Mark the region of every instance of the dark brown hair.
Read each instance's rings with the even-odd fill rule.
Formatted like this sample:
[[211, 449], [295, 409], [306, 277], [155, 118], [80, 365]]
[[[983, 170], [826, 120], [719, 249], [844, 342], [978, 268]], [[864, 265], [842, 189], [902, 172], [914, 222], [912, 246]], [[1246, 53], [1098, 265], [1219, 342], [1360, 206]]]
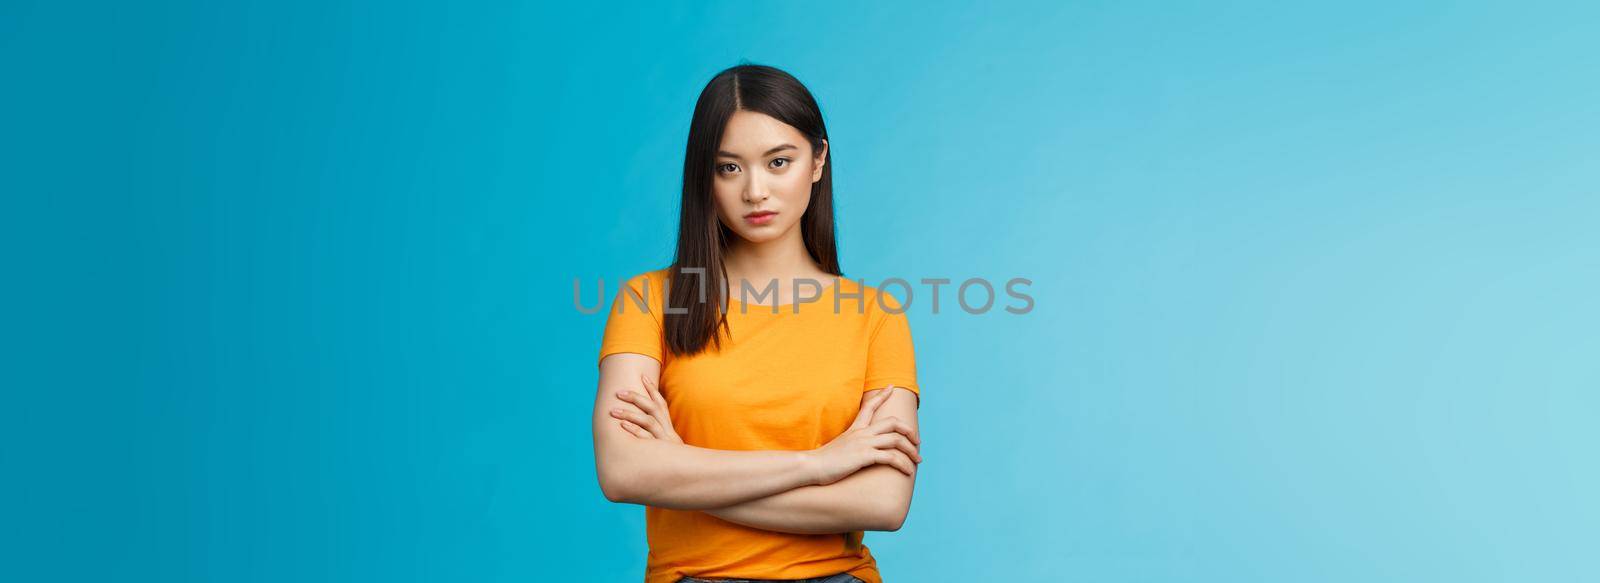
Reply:
[[[726, 330], [727, 277], [723, 261], [724, 253], [737, 235], [719, 221], [712, 190], [716, 158], [724, 128], [735, 111], [745, 110], [764, 114], [795, 128], [807, 138], [815, 153], [828, 137], [821, 112], [811, 93], [794, 76], [773, 67], [745, 64], [724, 70], [713, 77], [700, 94], [691, 120], [685, 156], [677, 251], [669, 273], [670, 288], [664, 317], [665, 341], [674, 355], [694, 355], [713, 345], [720, 349], [719, 329]], [[806, 251], [824, 272], [842, 276], [837, 256], [831, 186], [831, 143], [819, 180], [812, 185], [809, 204], [799, 224]]]

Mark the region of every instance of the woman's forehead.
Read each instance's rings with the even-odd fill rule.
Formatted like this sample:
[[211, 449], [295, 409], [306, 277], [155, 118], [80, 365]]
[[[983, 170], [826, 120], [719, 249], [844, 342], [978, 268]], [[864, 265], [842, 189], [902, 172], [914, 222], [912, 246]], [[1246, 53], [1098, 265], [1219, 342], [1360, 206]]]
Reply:
[[773, 148], [788, 144], [803, 149], [807, 143], [805, 138], [796, 128], [765, 114], [741, 109], [732, 115], [725, 126], [719, 150], [740, 155], [759, 156]]

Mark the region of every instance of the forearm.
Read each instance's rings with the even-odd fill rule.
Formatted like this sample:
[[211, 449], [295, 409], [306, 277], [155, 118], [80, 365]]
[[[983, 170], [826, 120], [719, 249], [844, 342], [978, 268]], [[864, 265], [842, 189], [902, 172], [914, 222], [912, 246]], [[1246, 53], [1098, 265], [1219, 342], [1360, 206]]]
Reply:
[[725, 507], [814, 484], [814, 478], [805, 452], [773, 450], [752, 451], [718, 450], [658, 440], [637, 439], [625, 444], [613, 459], [604, 460], [601, 471], [609, 485], [606, 496], [615, 501], [682, 510], [703, 510]]
[[904, 501], [898, 491], [906, 476], [892, 466], [874, 465], [831, 484], [806, 486], [720, 508], [705, 510], [709, 514], [728, 521], [766, 530], [803, 534], [827, 534], [871, 530], [897, 530], [903, 519], [910, 495], [907, 491]]
[[[839, 533], [863, 530], [895, 531], [899, 529], [908, 516], [918, 467], [913, 466], [909, 475], [889, 465], [877, 464], [865, 468], [828, 485], [803, 487], [705, 512], [728, 521], [766, 530], [805, 534]], [[893, 392], [873, 417], [890, 416], [910, 421], [915, 427], [918, 397], [906, 389]]]

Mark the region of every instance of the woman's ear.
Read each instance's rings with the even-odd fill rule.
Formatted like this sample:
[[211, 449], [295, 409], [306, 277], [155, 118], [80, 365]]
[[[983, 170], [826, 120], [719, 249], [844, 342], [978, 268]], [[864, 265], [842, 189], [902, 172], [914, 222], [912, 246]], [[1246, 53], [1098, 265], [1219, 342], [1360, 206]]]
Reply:
[[828, 143], [825, 139], [820, 142], [820, 147], [816, 149], [815, 156], [813, 162], [813, 170], [812, 183], [820, 182], [824, 166], [827, 160], [828, 147]]

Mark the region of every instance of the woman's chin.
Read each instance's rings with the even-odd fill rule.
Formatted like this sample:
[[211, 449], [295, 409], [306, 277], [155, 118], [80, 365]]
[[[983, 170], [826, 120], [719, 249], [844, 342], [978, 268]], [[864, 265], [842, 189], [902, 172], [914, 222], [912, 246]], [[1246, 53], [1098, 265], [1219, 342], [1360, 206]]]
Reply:
[[779, 226], [764, 226], [762, 227], [747, 227], [736, 231], [736, 233], [743, 241], [753, 244], [762, 244], [780, 239], [784, 232]]

